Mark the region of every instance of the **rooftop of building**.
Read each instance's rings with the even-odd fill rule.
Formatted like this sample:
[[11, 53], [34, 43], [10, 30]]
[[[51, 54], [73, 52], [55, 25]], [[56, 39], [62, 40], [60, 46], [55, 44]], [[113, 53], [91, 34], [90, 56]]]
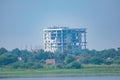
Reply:
[[53, 27], [48, 27], [47, 29], [43, 29], [44, 31], [47, 30], [76, 30], [85, 31], [87, 29], [85, 28], [78, 28], [80, 27], [75, 28], [63, 27], [59, 26], [55, 26]]
[[63, 27], [59, 26], [55, 26], [53, 27], [48, 27], [48, 29], [68, 29], [70, 27]]

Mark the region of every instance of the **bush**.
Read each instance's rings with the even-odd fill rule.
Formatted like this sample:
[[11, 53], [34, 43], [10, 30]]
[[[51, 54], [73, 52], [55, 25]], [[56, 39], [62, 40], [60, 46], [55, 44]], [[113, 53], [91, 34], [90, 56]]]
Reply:
[[80, 69], [81, 68], [81, 64], [79, 62], [75, 61], [74, 62], [70, 62], [72, 63], [66, 65], [66, 68], [69, 69]]
[[6, 54], [2, 54], [0, 57], [0, 66], [5, 65], [7, 65], [14, 62], [18, 61], [17, 57], [11, 54], [7, 53]]
[[56, 66], [56, 68], [61, 69], [65, 68], [64, 67], [64, 64], [62, 63], [58, 63]]
[[99, 64], [99, 65], [103, 63], [103, 59], [102, 59], [99, 57], [92, 57], [90, 61], [91, 61], [92, 64]]
[[115, 56], [113, 63], [118, 64], [120, 64], [120, 57], [118, 55], [116, 58]]
[[75, 57], [74, 57], [70, 55], [65, 58], [65, 63], [68, 64], [76, 60]]

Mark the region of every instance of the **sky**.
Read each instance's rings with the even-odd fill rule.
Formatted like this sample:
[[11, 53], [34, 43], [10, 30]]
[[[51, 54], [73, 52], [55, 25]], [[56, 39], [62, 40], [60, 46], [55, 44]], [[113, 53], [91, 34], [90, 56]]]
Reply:
[[0, 0], [0, 47], [4, 47], [9, 50], [11, 50], [15, 48], [24, 49], [28, 48], [28, 49], [32, 48], [34, 49], [43, 47], [43, 29], [47, 28], [48, 27], [59, 26], [63, 26], [73, 28], [86, 28], [87, 30], [87, 48], [89, 49], [104, 50], [102, 49], [116, 48], [120, 47], [120, 0]]

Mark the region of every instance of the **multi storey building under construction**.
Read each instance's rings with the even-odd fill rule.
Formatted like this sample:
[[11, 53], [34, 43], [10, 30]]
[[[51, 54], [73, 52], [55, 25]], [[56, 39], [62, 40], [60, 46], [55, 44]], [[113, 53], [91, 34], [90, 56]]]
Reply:
[[43, 44], [44, 48], [44, 51], [48, 51], [53, 52], [58, 51], [62, 51], [70, 49], [75, 49], [73, 50], [77, 49], [76, 50], [86, 49], [86, 29], [84, 28], [76, 28], [60, 27], [50, 27], [46, 29], [43, 29], [44, 34], [43, 35], [44, 46]]

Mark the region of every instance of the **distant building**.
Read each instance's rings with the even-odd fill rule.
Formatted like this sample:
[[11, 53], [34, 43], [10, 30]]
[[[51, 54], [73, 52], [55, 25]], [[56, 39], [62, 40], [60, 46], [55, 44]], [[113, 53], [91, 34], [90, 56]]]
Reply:
[[75, 57], [77, 61], [79, 61], [81, 57], [82, 56], [77, 56]]
[[47, 29], [42, 30], [44, 31], [43, 37], [44, 43], [44, 51], [49, 51], [53, 52], [58, 50], [59, 51], [63, 51], [69, 49], [86, 49], [86, 29], [84, 28], [75, 28], [61, 27], [50, 27]]
[[22, 59], [22, 57], [18, 57], [18, 60], [21, 61]]
[[55, 62], [56, 64], [55, 59], [47, 59], [46, 62], [46, 64], [55, 64]]

